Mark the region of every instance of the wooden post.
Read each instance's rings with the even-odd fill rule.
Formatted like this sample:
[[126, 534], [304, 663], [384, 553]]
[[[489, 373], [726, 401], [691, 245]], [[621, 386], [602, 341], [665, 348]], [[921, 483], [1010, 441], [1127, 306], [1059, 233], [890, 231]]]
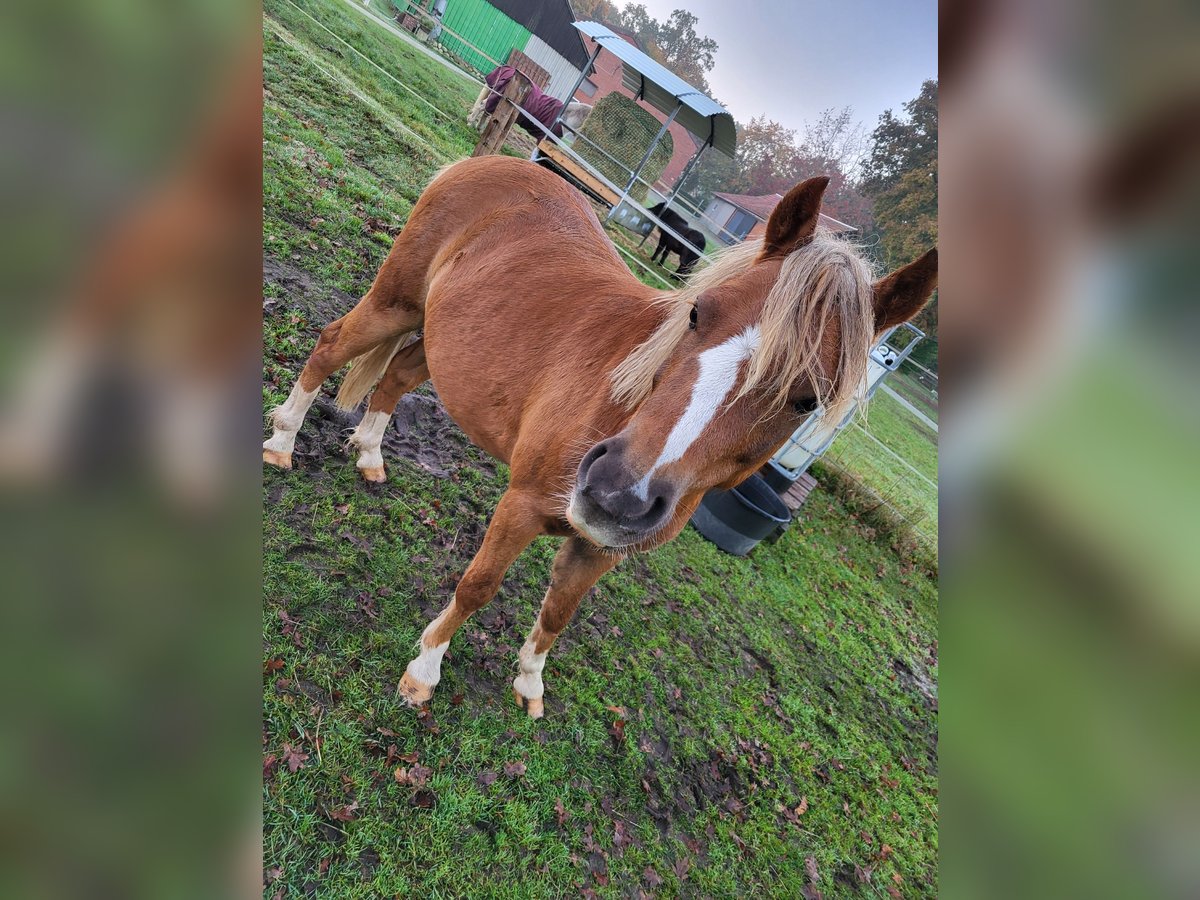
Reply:
[[495, 154], [501, 148], [518, 114], [518, 107], [523, 106], [532, 84], [528, 79], [517, 73], [505, 88], [497, 105], [484, 127], [481, 137], [472, 154], [473, 157]]

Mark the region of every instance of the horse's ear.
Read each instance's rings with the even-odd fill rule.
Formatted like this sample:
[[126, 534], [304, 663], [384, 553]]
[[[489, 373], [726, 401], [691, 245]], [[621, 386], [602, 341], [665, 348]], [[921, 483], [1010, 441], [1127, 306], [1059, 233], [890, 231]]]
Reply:
[[881, 333], [888, 328], [911, 320], [920, 312], [937, 286], [938, 268], [938, 250], [934, 248], [912, 263], [897, 270], [874, 284], [873, 297], [876, 333]]
[[811, 239], [816, 230], [822, 197], [830, 179], [824, 175], [808, 179], [791, 189], [773, 210], [768, 220], [762, 250], [758, 259], [786, 256]]

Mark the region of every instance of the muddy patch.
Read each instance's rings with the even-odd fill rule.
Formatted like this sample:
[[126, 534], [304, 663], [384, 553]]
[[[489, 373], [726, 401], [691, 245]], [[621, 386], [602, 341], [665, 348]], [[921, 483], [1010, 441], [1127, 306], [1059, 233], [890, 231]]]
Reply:
[[916, 693], [921, 697], [926, 706], [936, 710], [938, 705], [937, 694], [937, 686], [923, 666], [910, 666], [906, 661], [899, 659], [893, 659], [892, 667], [900, 684], [905, 690]]
[[263, 255], [263, 284], [276, 286], [284, 296], [276, 298], [270, 297], [264, 299], [264, 316], [277, 315], [289, 310], [303, 311], [318, 329], [347, 313], [356, 305], [357, 299], [344, 292], [327, 288], [314, 276], [300, 268], [270, 255]]
[[486, 471], [494, 472], [494, 466], [483, 460], [473, 460], [470, 441], [451, 419], [431, 386], [427, 384], [416, 392], [407, 394], [401, 398], [383, 439], [384, 458], [399, 458], [408, 459], [435, 477], [446, 478], [466, 462]]

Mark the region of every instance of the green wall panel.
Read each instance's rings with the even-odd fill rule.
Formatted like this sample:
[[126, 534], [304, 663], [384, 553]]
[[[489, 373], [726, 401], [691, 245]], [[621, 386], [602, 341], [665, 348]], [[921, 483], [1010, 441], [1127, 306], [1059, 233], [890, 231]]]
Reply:
[[[444, 19], [444, 25], [488, 56], [483, 55], [451, 34], [443, 32], [441, 42], [448, 48], [485, 74], [490, 72], [496, 65], [505, 63], [512, 49], [524, 50], [532, 33], [508, 17], [484, 0], [449, 0]], [[498, 62], [492, 63], [488, 55]]]

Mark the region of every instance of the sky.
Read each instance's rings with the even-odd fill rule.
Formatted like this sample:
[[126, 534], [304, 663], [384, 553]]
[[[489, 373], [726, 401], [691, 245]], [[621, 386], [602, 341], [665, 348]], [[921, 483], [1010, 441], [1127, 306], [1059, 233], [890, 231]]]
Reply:
[[802, 133], [806, 121], [814, 121], [823, 109], [850, 106], [869, 134], [886, 108], [901, 113], [902, 104], [918, 95], [923, 80], [937, 77], [937, 0], [749, 0], [640, 0], [651, 16], [664, 22], [675, 8], [684, 8], [698, 16], [697, 32], [714, 38], [720, 45], [709, 81], [714, 96], [742, 123], [762, 114]]

